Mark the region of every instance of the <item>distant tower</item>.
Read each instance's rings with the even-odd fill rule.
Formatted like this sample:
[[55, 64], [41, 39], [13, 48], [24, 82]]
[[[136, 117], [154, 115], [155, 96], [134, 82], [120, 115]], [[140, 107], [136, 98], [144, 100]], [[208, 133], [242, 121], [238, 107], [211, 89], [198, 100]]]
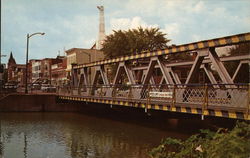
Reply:
[[14, 80], [13, 72], [15, 71], [16, 67], [16, 62], [13, 56], [12, 52], [11, 51], [10, 56], [8, 62], [8, 81], [10, 81]]
[[104, 7], [102, 6], [97, 6], [97, 7], [99, 10], [99, 28], [98, 39], [96, 43], [96, 49], [101, 49], [103, 46], [102, 45], [105, 39], [105, 30], [104, 15]]

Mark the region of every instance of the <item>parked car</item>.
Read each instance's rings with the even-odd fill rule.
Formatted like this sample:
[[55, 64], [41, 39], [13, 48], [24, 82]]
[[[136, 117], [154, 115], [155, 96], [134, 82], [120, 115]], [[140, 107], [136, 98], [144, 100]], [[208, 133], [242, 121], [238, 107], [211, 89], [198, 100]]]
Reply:
[[46, 84], [42, 84], [41, 89], [43, 92], [56, 92], [56, 87], [52, 85]]
[[4, 88], [9, 89], [16, 89], [17, 87], [17, 85], [15, 84], [10, 83], [6, 83], [5, 85], [4, 83]]
[[32, 84], [32, 90], [40, 90], [41, 89], [41, 85], [39, 84]]
[[17, 90], [17, 86], [18, 88], [17, 84], [11, 83], [6, 83], [3, 85], [3, 89], [6, 91], [11, 92], [16, 92]]

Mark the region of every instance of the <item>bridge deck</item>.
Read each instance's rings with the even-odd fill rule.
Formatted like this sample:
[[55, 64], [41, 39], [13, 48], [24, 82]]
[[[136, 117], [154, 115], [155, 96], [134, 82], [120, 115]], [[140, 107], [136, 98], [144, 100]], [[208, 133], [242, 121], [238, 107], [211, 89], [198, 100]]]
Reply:
[[151, 92], [149, 91], [145, 91], [144, 94], [140, 95], [140, 98], [136, 98], [136, 95], [132, 95], [138, 90], [138, 86], [136, 86], [136, 90], [133, 86], [129, 91], [120, 90], [116, 90], [111, 96], [105, 96], [111, 88], [102, 89], [100, 94], [100, 88], [96, 88], [93, 94], [91, 94], [84, 92], [79, 92], [79, 90], [71, 90], [67, 92], [65, 89], [61, 89], [58, 96], [60, 100], [67, 100], [81, 102], [85, 102], [100, 103], [114, 105], [124, 106], [138, 108], [144, 108], [145, 111], [152, 110], [158, 110], [191, 114], [195, 114], [207, 116], [212, 116], [246, 120], [250, 120], [249, 109], [249, 103], [248, 99], [249, 95], [248, 87], [228, 88], [222, 89], [210, 88], [212, 87], [206, 89], [202, 88], [190, 88], [177, 87], [174, 89], [167, 88], [159, 90], [151, 88]]

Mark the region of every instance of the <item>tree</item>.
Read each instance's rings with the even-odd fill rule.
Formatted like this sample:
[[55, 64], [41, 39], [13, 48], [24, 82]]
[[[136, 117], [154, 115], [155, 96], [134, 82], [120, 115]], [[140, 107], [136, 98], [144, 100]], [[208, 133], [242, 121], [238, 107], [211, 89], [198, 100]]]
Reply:
[[[234, 56], [247, 54], [250, 55], [250, 44], [249, 42], [247, 43], [243, 43], [236, 46], [230, 49], [229, 54], [229, 56]], [[235, 80], [236, 83], [249, 83], [249, 68], [248, 64], [244, 64], [241, 68]], [[240, 62], [232, 61], [230, 62], [225, 63], [225, 66], [228, 71], [230, 75], [230, 76], [234, 76], [233, 75], [237, 68]]]
[[231, 56], [242, 55], [246, 54], [250, 54], [250, 43], [249, 42], [247, 43], [243, 43], [236, 46], [232, 48], [231, 48], [229, 53]]
[[166, 34], [162, 33], [159, 28], [147, 28], [145, 29], [141, 27], [140, 27], [136, 29], [130, 29], [127, 31], [117, 30], [119, 31], [113, 31], [113, 34], [107, 36], [102, 49], [104, 52], [106, 58], [111, 58], [120, 56], [136, 54], [146, 50], [150, 51], [167, 48], [167, 44], [170, 40], [166, 38], [165, 37]]

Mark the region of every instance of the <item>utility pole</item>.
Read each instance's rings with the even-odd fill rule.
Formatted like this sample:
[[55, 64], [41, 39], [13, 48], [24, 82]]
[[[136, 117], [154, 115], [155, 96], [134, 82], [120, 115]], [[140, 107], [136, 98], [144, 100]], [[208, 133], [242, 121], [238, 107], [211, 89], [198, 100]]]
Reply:
[[[1, 39], [2, 34], [1, 29], [1, 24], [2, 20], [0, 20], [0, 92], [2, 92], [2, 89], [3, 85], [2, 87], [3, 81], [3, 73], [4, 69], [2, 65], [1, 60], [2, 55], [1, 52], [2, 51], [1, 48], [1, 41], [2, 37]], [[2, 1], [3, 0], [0, 0], [0, 18], [3, 19], [1, 18], [2, 6], [1, 7], [2, 3], [1, 5]]]
[[25, 75], [26, 73], [25, 82], [25, 92], [27, 95], [28, 91], [28, 56], [29, 52], [28, 54], [29, 46], [29, 40], [32, 36], [37, 35], [45, 35], [45, 33], [43, 32], [38, 32], [31, 34], [32, 35], [28, 34], [27, 35], [27, 39], [26, 54], [26, 71]]

